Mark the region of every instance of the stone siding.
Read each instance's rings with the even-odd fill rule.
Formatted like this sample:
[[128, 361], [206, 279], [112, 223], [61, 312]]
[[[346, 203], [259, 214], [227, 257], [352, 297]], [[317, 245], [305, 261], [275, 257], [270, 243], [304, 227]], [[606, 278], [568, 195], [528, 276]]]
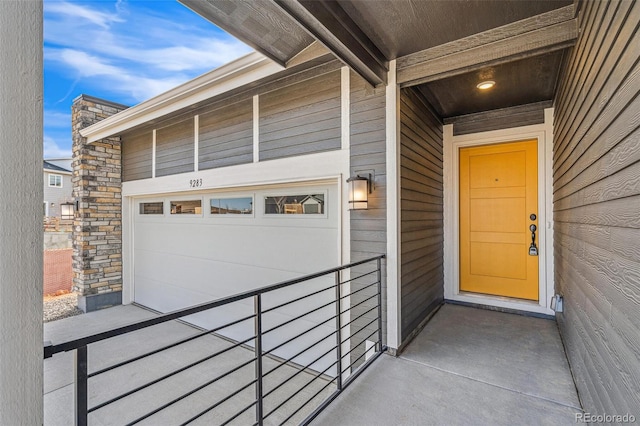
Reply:
[[119, 137], [104, 139], [90, 144], [80, 134], [80, 130], [106, 118], [127, 107], [82, 95], [75, 99], [72, 107], [73, 163], [73, 195], [78, 204], [73, 227], [73, 290], [79, 292], [79, 307], [85, 311], [101, 308], [113, 304], [113, 295], [104, 299], [109, 301], [108, 305], [95, 300], [91, 303], [86, 299], [100, 294], [122, 292], [122, 215], [121, 192], [121, 146]]

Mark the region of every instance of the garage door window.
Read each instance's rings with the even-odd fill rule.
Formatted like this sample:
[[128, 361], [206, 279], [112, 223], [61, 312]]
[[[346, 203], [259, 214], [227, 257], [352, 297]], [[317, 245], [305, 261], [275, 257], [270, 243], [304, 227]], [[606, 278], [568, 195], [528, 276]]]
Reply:
[[306, 215], [324, 215], [325, 211], [325, 194], [300, 194], [302, 195], [265, 196], [265, 214], [270, 214], [279, 215], [283, 214]]
[[163, 208], [164, 202], [146, 202], [139, 204], [139, 213], [142, 215], [163, 215], [164, 211]]
[[210, 213], [213, 215], [252, 215], [253, 211], [253, 197], [243, 197], [241, 198], [215, 198], [210, 200]]
[[202, 214], [202, 200], [188, 200], [186, 201], [170, 201], [171, 210], [170, 211], [172, 215], [187, 215]]

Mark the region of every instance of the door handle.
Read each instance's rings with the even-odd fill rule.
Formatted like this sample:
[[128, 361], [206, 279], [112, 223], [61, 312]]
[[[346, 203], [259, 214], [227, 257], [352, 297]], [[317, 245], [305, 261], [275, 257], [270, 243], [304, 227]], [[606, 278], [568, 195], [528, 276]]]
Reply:
[[531, 236], [532, 240], [529, 249], [529, 255], [532, 256], [538, 256], [538, 249], [535, 243], [535, 237], [536, 239], [535, 231], [537, 230], [537, 226], [535, 224], [531, 224], [529, 228], [531, 232]]

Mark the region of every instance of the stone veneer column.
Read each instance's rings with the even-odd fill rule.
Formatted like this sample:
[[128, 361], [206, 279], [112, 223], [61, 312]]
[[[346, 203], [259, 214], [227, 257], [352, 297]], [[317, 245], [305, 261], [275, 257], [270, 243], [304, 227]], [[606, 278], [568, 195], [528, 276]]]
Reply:
[[79, 292], [78, 305], [83, 311], [88, 312], [122, 303], [122, 214], [121, 191], [121, 146], [119, 137], [108, 138], [91, 143], [81, 136], [79, 131], [128, 107], [84, 95], [80, 95], [72, 104], [73, 195], [78, 207], [75, 216], [73, 228], [73, 290]]

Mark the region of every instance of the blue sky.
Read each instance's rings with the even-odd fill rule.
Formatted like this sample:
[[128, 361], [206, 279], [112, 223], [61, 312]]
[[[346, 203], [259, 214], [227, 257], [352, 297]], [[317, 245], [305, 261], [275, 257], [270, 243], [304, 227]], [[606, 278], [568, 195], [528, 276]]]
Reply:
[[250, 52], [250, 48], [227, 34], [176, 1], [142, 1], [128, 0], [76, 1], [44, 0], [44, 158], [66, 157], [71, 155], [71, 103], [81, 93], [128, 105], [134, 105]]

